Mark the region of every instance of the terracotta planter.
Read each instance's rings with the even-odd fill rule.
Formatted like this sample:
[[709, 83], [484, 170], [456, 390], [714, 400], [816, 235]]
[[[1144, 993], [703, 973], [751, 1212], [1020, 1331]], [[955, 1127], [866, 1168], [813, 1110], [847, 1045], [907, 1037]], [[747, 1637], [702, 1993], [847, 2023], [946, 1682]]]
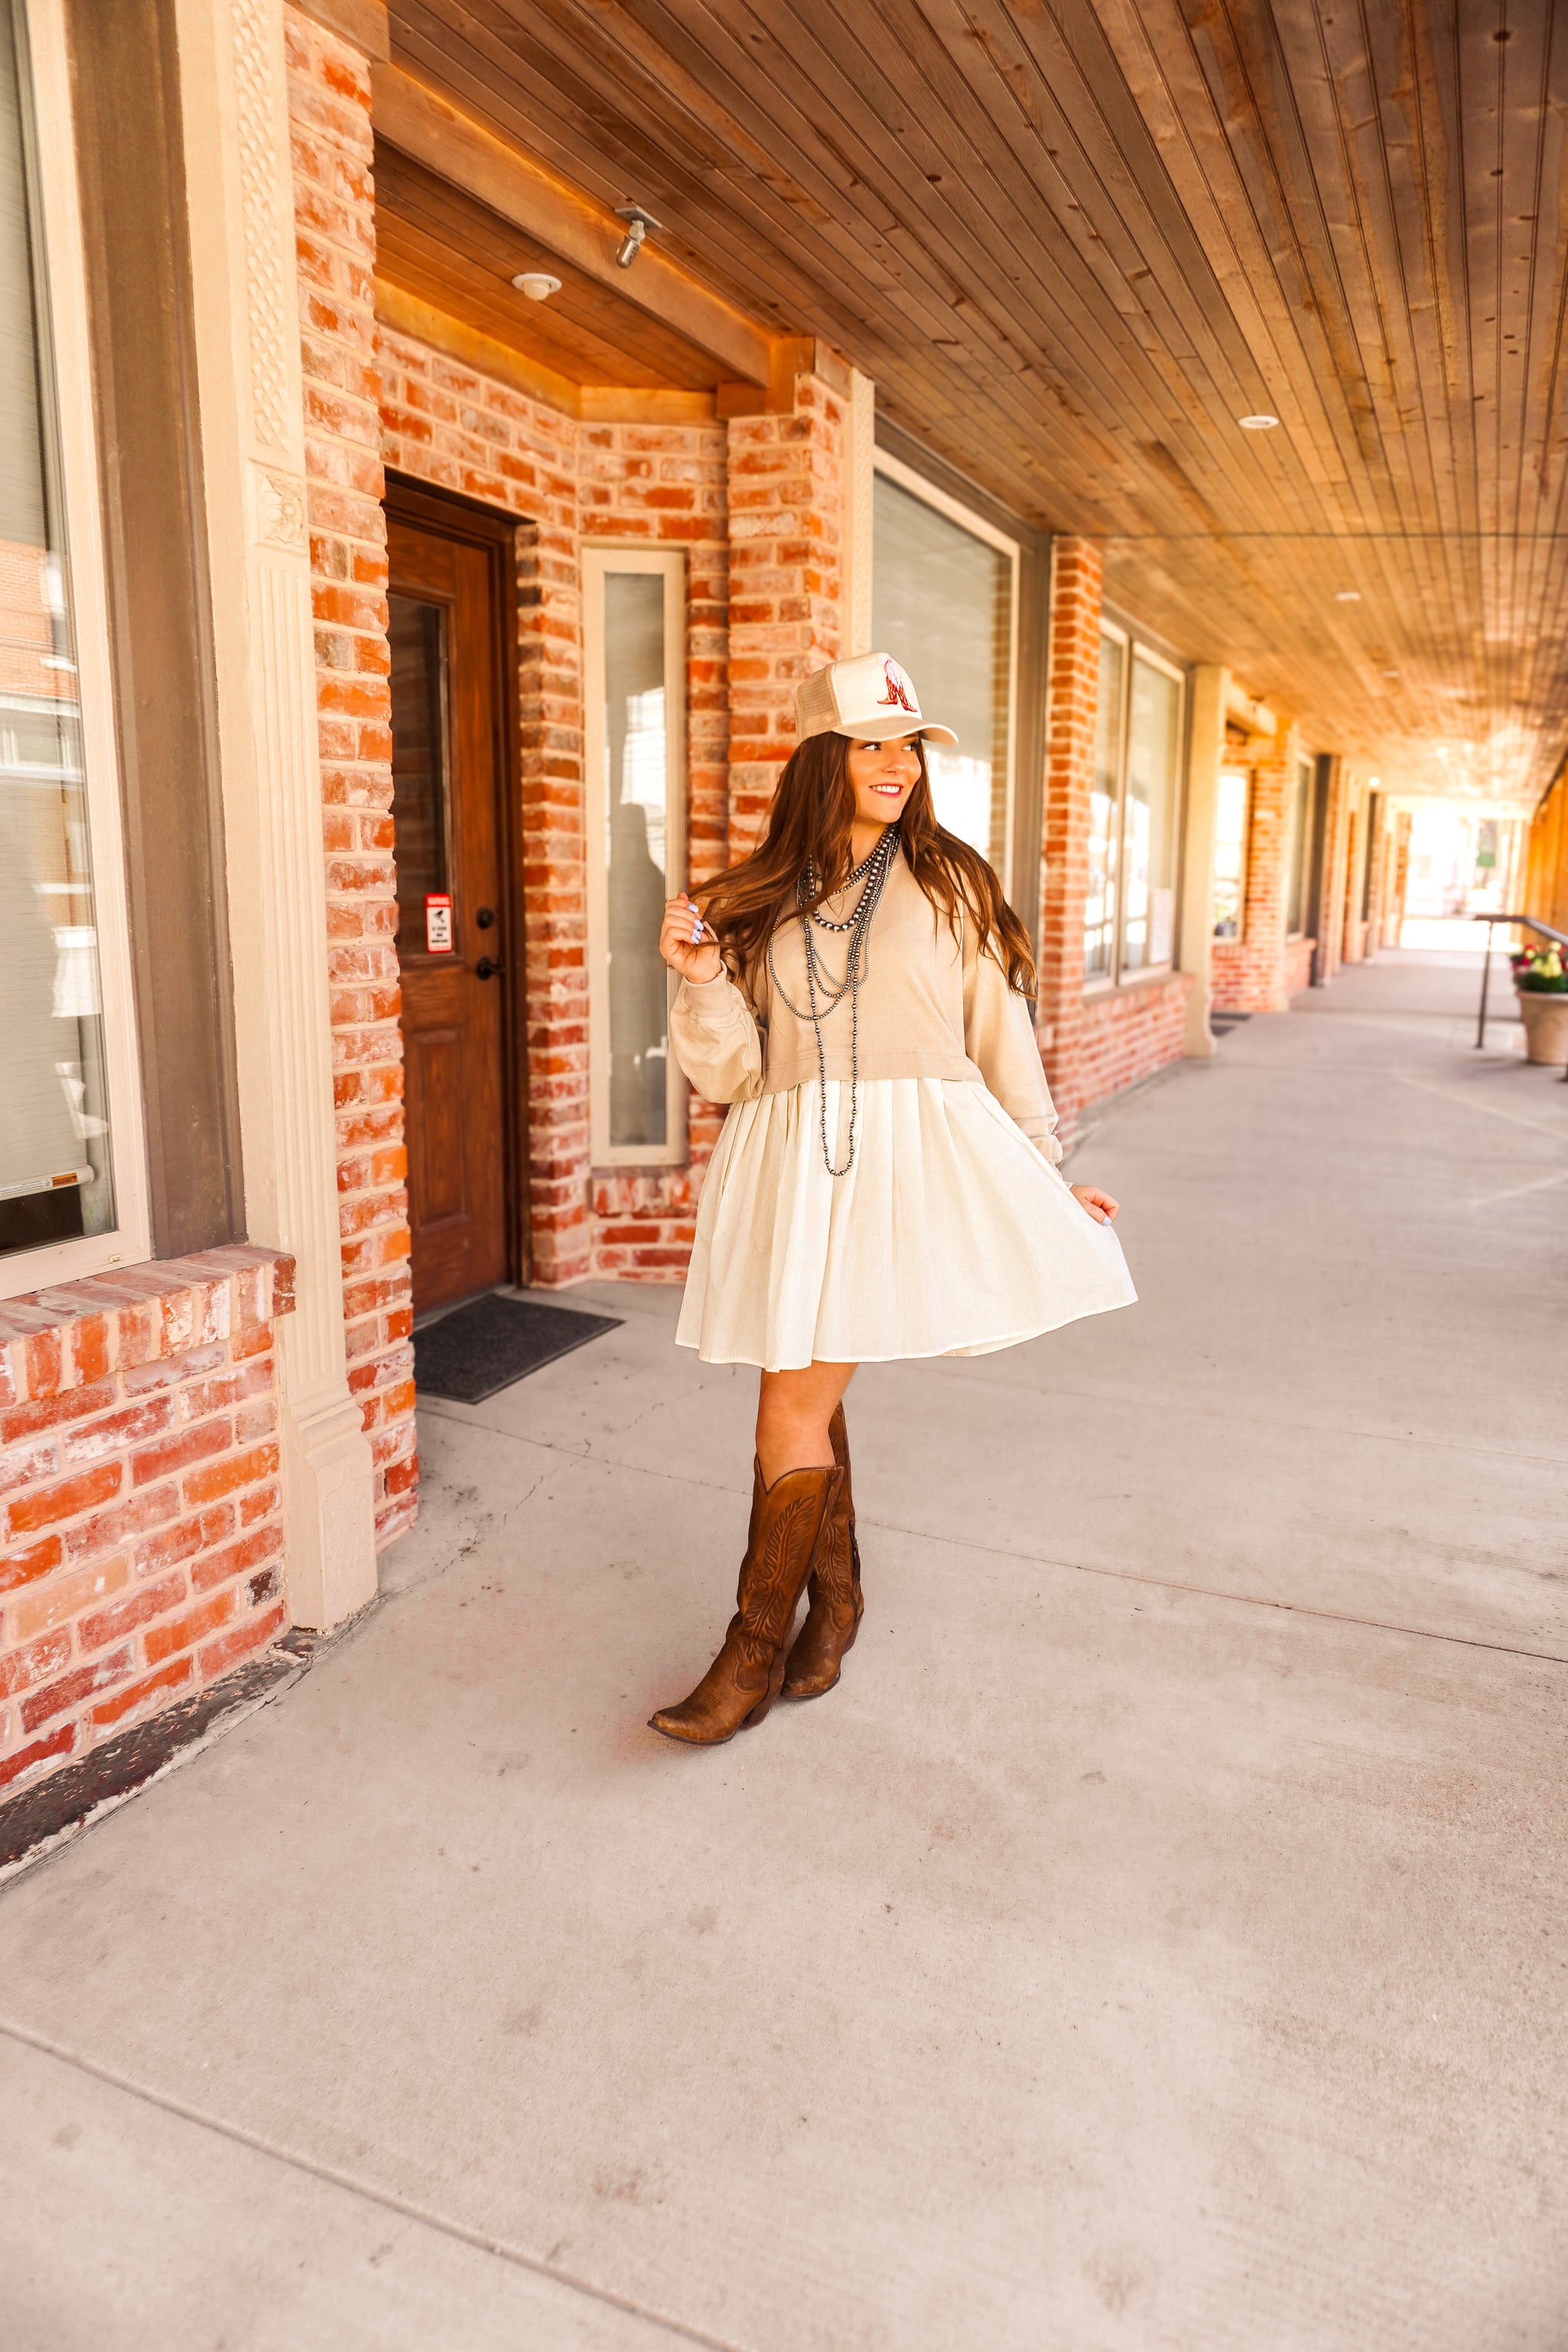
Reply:
[[1530, 1063], [1557, 1066], [1568, 1065], [1568, 992], [1517, 990], [1515, 993], [1525, 1032], [1526, 1057]]

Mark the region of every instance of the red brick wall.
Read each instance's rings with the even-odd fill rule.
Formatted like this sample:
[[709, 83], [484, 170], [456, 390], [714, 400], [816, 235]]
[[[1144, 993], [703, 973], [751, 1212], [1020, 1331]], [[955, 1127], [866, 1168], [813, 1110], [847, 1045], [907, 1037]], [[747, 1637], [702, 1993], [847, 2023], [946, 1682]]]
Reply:
[[1310, 985], [1312, 959], [1315, 941], [1310, 937], [1295, 937], [1287, 940], [1284, 953], [1284, 988], [1287, 1001]]
[[374, 311], [374, 226], [368, 67], [359, 54], [290, 8], [286, 11], [286, 47], [293, 160], [329, 932], [329, 962], [349, 1379], [361, 1405], [377, 1470], [377, 1539], [385, 1543], [412, 1523], [417, 1503], [411, 1302], [392, 831], [385, 541]]
[[1037, 1018], [1042, 1055], [1065, 1141], [1070, 1142], [1082, 1108], [1144, 1077], [1183, 1054], [1187, 980], [1181, 973], [1085, 993], [1083, 929], [1089, 876], [1088, 845], [1097, 708], [1102, 572], [1099, 550], [1082, 540], [1058, 539], [1054, 547], [1050, 625], [1046, 798]]
[[730, 858], [736, 861], [756, 845], [782, 770], [795, 746], [795, 690], [802, 677], [838, 656], [841, 644], [846, 412], [841, 395], [818, 375], [795, 376], [793, 412], [732, 418], [728, 428], [730, 564], [729, 664], [731, 727], [729, 791]]
[[285, 1628], [273, 1320], [291, 1308], [293, 1261], [275, 1252], [240, 1245], [60, 1286], [0, 1305], [0, 1798], [226, 1672]]
[[1079, 1037], [1078, 1093], [1075, 1112], [1148, 1076], [1184, 1055], [1187, 978], [1173, 972], [1163, 979], [1135, 982], [1086, 999]]
[[1241, 940], [1213, 942], [1211, 953], [1211, 999], [1216, 1009], [1258, 1013], [1287, 1009], [1289, 992], [1286, 961], [1287, 877], [1290, 794], [1298, 761], [1298, 729], [1282, 720], [1274, 749], [1253, 765], [1246, 899]]

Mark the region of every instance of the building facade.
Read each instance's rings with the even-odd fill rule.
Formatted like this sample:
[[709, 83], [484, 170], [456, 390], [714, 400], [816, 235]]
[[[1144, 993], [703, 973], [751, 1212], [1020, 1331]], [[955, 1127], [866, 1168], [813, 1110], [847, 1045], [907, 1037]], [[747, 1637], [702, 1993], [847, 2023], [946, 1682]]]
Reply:
[[496, 1284], [681, 1279], [721, 1108], [693, 1098], [668, 1055], [661, 901], [747, 853], [791, 747], [795, 685], [822, 662], [874, 646], [903, 660], [963, 747], [932, 760], [939, 814], [991, 858], [1037, 945], [1039, 1048], [1069, 1139], [1097, 1104], [1215, 1044], [1209, 1014], [1272, 1012], [1397, 934], [1402, 824], [1371, 777], [1215, 658], [1107, 597], [1100, 547], [1001, 504], [879, 413], [876, 380], [795, 320], [735, 309], [395, 62], [378, 0], [25, 0], [5, 33], [4, 488], [0, 806], [13, 950], [5, 977], [7, 1126], [0, 1183], [0, 1799], [49, 1797], [59, 1820], [146, 1768], [146, 1726], [199, 1725], [211, 1696], [294, 1630], [338, 1626], [374, 1599], [377, 1555], [416, 1509], [414, 1318]]

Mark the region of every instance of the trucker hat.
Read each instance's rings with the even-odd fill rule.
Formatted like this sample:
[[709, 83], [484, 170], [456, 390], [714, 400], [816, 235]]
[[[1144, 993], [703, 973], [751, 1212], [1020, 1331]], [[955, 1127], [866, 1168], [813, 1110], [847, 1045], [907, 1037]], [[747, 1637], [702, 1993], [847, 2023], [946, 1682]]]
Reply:
[[873, 653], [835, 661], [805, 678], [796, 689], [796, 725], [800, 740], [829, 731], [862, 740], [880, 742], [916, 732], [927, 740], [957, 749], [958, 738], [951, 729], [924, 720], [913, 683], [900, 665], [889, 656]]

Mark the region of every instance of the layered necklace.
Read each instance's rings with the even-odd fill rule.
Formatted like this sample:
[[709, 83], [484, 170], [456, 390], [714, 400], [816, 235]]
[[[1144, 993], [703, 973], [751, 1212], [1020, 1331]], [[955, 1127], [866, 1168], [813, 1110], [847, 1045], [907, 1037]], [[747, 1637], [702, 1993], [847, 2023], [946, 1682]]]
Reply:
[[[847, 890], [863, 881], [862, 894], [849, 916], [833, 919], [808, 905], [819, 893], [815, 867], [808, 862], [797, 883], [796, 897], [804, 941], [808, 1005], [805, 1012], [793, 1004], [779, 981], [770, 938], [767, 953], [770, 981], [784, 1004], [798, 1020], [809, 1019], [816, 1036], [819, 1066], [819, 1112], [821, 1146], [826, 1171], [832, 1179], [847, 1174], [855, 1163], [858, 1104], [858, 1014], [859, 989], [868, 968], [868, 933], [879, 899], [900, 845], [897, 824], [887, 827], [868, 856], [854, 867], [843, 887]], [[851, 1103], [847, 1156], [842, 1169], [834, 1165], [827, 1130], [826, 1057], [822, 1024], [847, 994], [851, 1006]], [[813, 929], [814, 924], [823, 931], [848, 936], [844, 980], [836, 982], [820, 957]]]

